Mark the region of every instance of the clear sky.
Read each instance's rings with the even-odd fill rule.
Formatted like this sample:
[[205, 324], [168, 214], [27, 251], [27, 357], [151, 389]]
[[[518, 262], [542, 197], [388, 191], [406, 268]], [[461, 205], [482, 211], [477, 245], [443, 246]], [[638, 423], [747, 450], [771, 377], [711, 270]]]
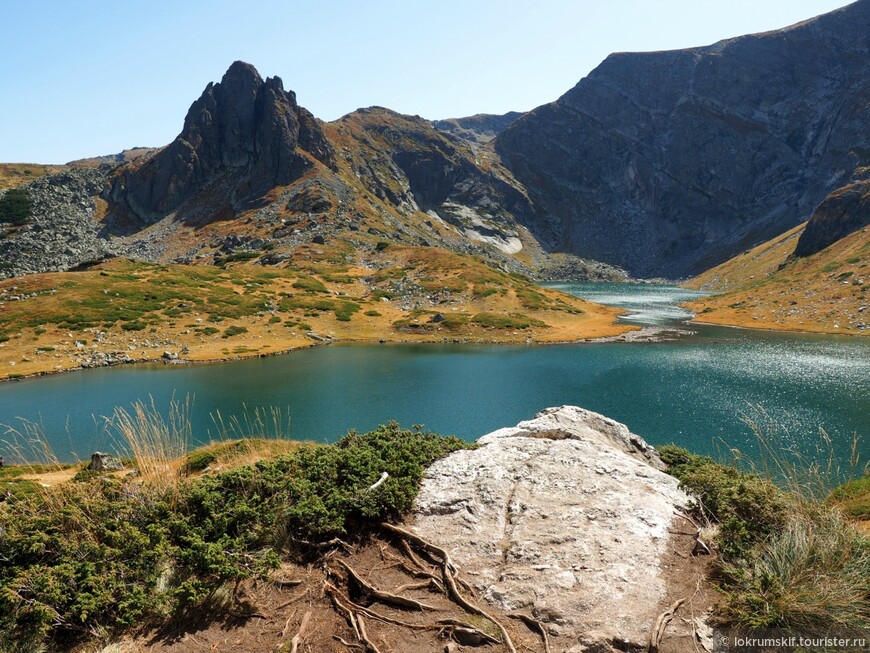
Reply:
[[610, 52], [657, 50], [703, 45], [728, 37], [782, 27], [848, 4], [845, 0], [402, 0], [108, 0], [0, 0], [0, 161], [53, 163], [117, 152], [128, 147], [165, 145], [179, 132], [187, 109], [209, 81], [218, 81], [232, 61], [239, 59], [253, 63], [264, 77], [277, 75], [297, 94], [298, 102], [319, 117], [330, 121], [361, 106], [382, 105], [401, 112], [436, 118], [529, 109], [557, 98], [589, 72]]

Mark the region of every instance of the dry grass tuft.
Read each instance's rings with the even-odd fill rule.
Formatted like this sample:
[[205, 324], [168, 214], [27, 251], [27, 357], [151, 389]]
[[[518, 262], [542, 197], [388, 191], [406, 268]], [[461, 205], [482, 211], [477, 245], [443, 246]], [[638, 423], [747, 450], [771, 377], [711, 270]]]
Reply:
[[153, 398], [148, 403], [137, 401], [128, 412], [125, 408], [116, 408], [111, 418], [107, 418], [108, 429], [120, 437], [134, 458], [142, 480], [147, 483], [168, 486], [174, 485], [178, 478], [178, 462], [188, 449], [192, 436], [192, 428], [190, 414], [192, 403], [188, 396], [183, 402], [173, 399], [165, 417], [155, 405]]

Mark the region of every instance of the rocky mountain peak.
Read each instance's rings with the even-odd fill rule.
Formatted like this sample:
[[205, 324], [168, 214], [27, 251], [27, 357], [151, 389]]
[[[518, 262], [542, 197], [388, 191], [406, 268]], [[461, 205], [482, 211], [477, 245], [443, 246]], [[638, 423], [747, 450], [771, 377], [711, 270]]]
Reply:
[[236, 60], [218, 83], [209, 83], [188, 111], [182, 131], [174, 141], [142, 166], [125, 168], [117, 177], [111, 191], [112, 200], [125, 204], [141, 219], [151, 222], [180, 209], [188, 200], [207, 187], [221, 191], [226, 205], [236, 210], [259, 198], [272, 188], [292, 182], [313, 165], [312, 158], [328, 166], [334, 166], [334, 154], [318, 123], [311, 114], [297, 104], [295, 94], [284, 90], [280, 77], [263, 79], [254, 66]]

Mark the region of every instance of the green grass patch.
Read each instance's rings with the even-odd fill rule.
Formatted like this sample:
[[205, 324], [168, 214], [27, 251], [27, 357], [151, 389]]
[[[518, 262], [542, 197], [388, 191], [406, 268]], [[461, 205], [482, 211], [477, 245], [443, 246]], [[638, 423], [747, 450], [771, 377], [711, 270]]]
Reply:
[[[725, 597], [724, 617], [735, 625], [748, 628], [775, 628], [822, 632], [834, 628], [855, 631], [870, 628], [870, 540], [848, 522], [841, 511], [814, 497], [813, 490], [791, 491], [780, 488], [767, 478], [726, 465], [674, 446], [660, 448], [661, 459], [668, 465], [668, 471], [679, 479], [682, 487], [695, 496], [700, 507], [696, 512], [699, 520], [710, 520], [720, 556], [716, 578]], [[841, 489], [843, 498], [858, 490]]]
[[830, 500], [839, 506], [844, 513], [853, 518], [864, 520], [870, 520], [870, 476], [864, 476], [863, 478], [857, 479], [842, 485], [835, 489], [831, 494]]
[[139, 321], [133, 321], [129, 322], [123, 323], [121, 325], [122, 330], [127, 331], [139, 331], [143, 330], [148, 326], [147, 323]]
[[319, 280], [313, 277], [301, 277], [295, 281], [292, 285], [293, 288], [300, 289], [309, 292], [314, 292], [325, 293], [329, 291], [324, 284]]
[[215, 260], [215, 264], [219, 266], [225, 266], [228, 264], [246, 262], [253, 260], [260, 257], [262, 253], [258, 251], [244, 251], [223, 256]]

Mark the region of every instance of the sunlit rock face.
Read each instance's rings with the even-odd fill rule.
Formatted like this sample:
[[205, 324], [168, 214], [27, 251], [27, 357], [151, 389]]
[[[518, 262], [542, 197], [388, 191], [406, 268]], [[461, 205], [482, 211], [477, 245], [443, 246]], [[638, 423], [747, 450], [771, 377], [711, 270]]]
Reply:
[[573, 406], [546, 409], [530, 420], [489, 434], [479, 439], [480, 448], [456, 452], [430, 466], [415, 504], [414, 531], [447, 549], [485, 599], [509, 611], [520, 610], [534, 615], [558, 635], [591, 637], [600, 642], [627, 642], [644, 647], [667, 594], [668, 577], [663, 559], [669, 552], [669, 531], [689, 499], [679, 488], [676, 479], [664, 473], [656, 451], [622, 424], [598, 414]]
[[154, 221], [179, 208], [186, 201], [205, 190], [216, 200], [211, 206], [218, 214], [224, 203], [237, 211], [249, 201], [263, 196], [269, 189], [298, 179], [312, 164], [302, 151], [330, 166], [333, 161], [333, 151], [313, 116], [297, 105], [294, 92], [284, 90], [280, 77], [263, 79], [252, 65], [237, 61], [230, 66], [220, 83], [208, 85], [188, 111], [182, 131], [174, 141], [140, 166], [128, 166], [114, 183], [111, 194], [112, 200], [125, 203], [141, 220]]

